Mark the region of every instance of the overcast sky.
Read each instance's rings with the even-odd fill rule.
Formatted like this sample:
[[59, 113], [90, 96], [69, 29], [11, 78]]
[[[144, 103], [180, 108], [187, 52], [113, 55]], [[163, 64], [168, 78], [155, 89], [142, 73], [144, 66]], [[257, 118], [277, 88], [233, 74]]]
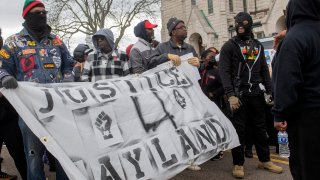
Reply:
[[21, 29], [23, 21], [24, 21], [22, 17], [22, 12], [24, 1], [25, 0], [1, 0], [0, 13], [0, 26], [2, 29], [2, 34], [4, 38], [6, 38], [10, 35], [15, 33]]
[[[23, 24], [24, 20], [22, 17], [22, 11], [25, 0], [0, 0], [1, 1], [0, 12], [0, 26], [2, 30], [2, 35], [5, 40], [8, 36], [9, 36], [18, 32], [22, 29], [22, 22]], [[123, 50], [131, 43], [135, 43], [137, 39], [136, 38], [133, 33], [133, 28], [134, 26], [131, 27], [126, 30], [125, 36], [126, 35], [120, 43], [119, 47]], [[81, 34], [77, 34], [70, 42], [71, 46], [70, 48], [72, 52], [75, 46], [79, 43], [84, 43], [85, 36]], [[158, 24], [158, 26], [155, 30], [155, 39], [159, 41], [161, 40], [160, 34], [161, 28], [161, 20], [159, 19], [155, 21], [157, 22], [152, 22], [154, 20], [150, 20], [153, 24], [154, 23]], [[141, 20], [137, 20], [131, 24], [135, 25]]]

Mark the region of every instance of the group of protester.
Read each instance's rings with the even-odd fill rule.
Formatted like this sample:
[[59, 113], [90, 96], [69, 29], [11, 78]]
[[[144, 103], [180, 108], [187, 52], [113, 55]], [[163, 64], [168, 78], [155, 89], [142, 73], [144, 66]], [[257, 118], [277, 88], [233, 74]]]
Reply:
[[[128, 47], [125, 53], [115, 48], [113, 32], [107, 28], [99, 30], [91, 37], [95, 51], [85, 44], [79, 44], [75, 50], [72, 57], [62, 40], [58, 36], [51, 33], [51, 28], [47, 24], [47, 12], [43, 3], [39, 0], [26, 0], [23, 9], [22, 15], [25, 20], [22, 31], [7, 38], [3, 47], [1, 37], [0, 66], [0, 77], [2, 86], [7, 89], [14, 89], [18, 87], [17, 81], [28, 81], [40, 83], [85, 82], [94, 82], [99, 80], [115, 78], [132, 74], [139, 74], [170, 60], [176, 67], [181, 64], [181, 56], [192, 52], [193, 57], [188, 59], [188, 63], [198, 68], [201, 76], [199, 82], [204, 94], [218, 106], [229, 118], [237, 132], [241, 145], [232, 150], [233, 164], [232, 175], [236, 178], [244, 178], [244, 168], [247, 127], [251, 127], [252, 133], [251, 137], [257, 153], [259, 161], [258, 167], [274, 173], [282, 173], [283, 169], [270, 161], [270, 156], [266, 126], [266, 118], [265, 103], [272, 105], [274, 96], [274, 105], [272, 111], [275, 117], [275, 128], [282, 131], [288, 129], [290, 144], [290, 169], [294, 179], [316, 179], [320, 160], [316, 154], [320, 150], [320, 146], [316, 139], [319, 134], [320, 83], [317, 81], [320, 77], [319, 47], [320, 33], [320, 0], [290, 0], [286, 10], [287, 35], [277, 48], [277, 53], [273, 61], [272, 84], [264, 53], [264, 48], [260, 42], [253, 37], [252, 28], [253, 22], [252, 18], [248, 13], [242, 12], [238, 13], [235, 18], [236, 35], [224, 44], [220, 52], [214, 47], [208, 49], [201, 53], [201, 64], [195, 49], [185, 41], [187, 34], [186, 24], [178, 18], [170, 18], [166, 25], [171, 39], [157, 45], [154, 40], [154, 29], [158, 26], [147, 20], [142, 21], [135, 26], [134, 33], [139, 40]], [[2, 95], [0, 99], [1, 106], [0, 117], [0, 143], [4, 141], [10, 153], [22, 178], [30, 180], [44, 180], [43, 157], [46, 148], [27, 126]], [[69, 179], [56, 159], [56, 180]], [[1, 172], [0, 179], [16, 179], [17, 177]], [[200, 166], [190, 163], [189, 170], [201, 170]], [[220, 159], [224, 152], [220, 152], [215, 159]]]

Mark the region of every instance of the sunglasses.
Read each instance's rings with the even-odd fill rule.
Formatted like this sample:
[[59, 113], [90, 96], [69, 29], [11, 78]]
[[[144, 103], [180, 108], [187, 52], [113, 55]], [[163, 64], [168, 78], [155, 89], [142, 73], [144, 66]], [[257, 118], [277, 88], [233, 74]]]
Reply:
[[32, 11], [28, 12], [35, 15], [45, 15], [49, 12], [47, 11], [36, 11], [30, 12]]

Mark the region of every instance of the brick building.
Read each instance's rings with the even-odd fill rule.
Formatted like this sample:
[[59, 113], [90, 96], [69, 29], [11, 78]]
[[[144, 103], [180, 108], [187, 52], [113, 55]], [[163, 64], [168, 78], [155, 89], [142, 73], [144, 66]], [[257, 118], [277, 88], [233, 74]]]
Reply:
[[220, 49], [224, 42], [226, 42], [231, 37], [235, 35], [234, 24], [234, 16], [239, 12], [244, 11], [249, 13], [253, 18], [254, 24], [254, 28], [253, 30], [254, 34], [257, 38], [261, 38], [273, 36], [276, 33], [285, 28], [285, 22], [284, 11], [289, 0], [161, 0], [161, 10], [162, 28], [161, 32], [162, 42], [166, 41], [170, 38], [166, 27], [167, 20], [171, 17], [176, 17], [183, 20], [188, 28], [188, 36], [186, 41], [194, 46], [198, 53], [207, 48], [213, 46]]

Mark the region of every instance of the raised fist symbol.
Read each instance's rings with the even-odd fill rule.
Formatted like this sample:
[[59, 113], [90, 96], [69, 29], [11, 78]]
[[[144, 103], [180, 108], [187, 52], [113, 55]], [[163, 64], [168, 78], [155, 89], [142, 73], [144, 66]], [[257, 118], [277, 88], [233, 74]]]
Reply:
[[112, 122], [112, 119], [106, 114], [105, 113], [103, 110], [98, 116], [96, 119], [96, 120], [95, 124], [97, 128], [101, 133], [103, 135], [104, 139], [108, 139], [113, 138], [113, 135], [112, 135], [110, 130]]

